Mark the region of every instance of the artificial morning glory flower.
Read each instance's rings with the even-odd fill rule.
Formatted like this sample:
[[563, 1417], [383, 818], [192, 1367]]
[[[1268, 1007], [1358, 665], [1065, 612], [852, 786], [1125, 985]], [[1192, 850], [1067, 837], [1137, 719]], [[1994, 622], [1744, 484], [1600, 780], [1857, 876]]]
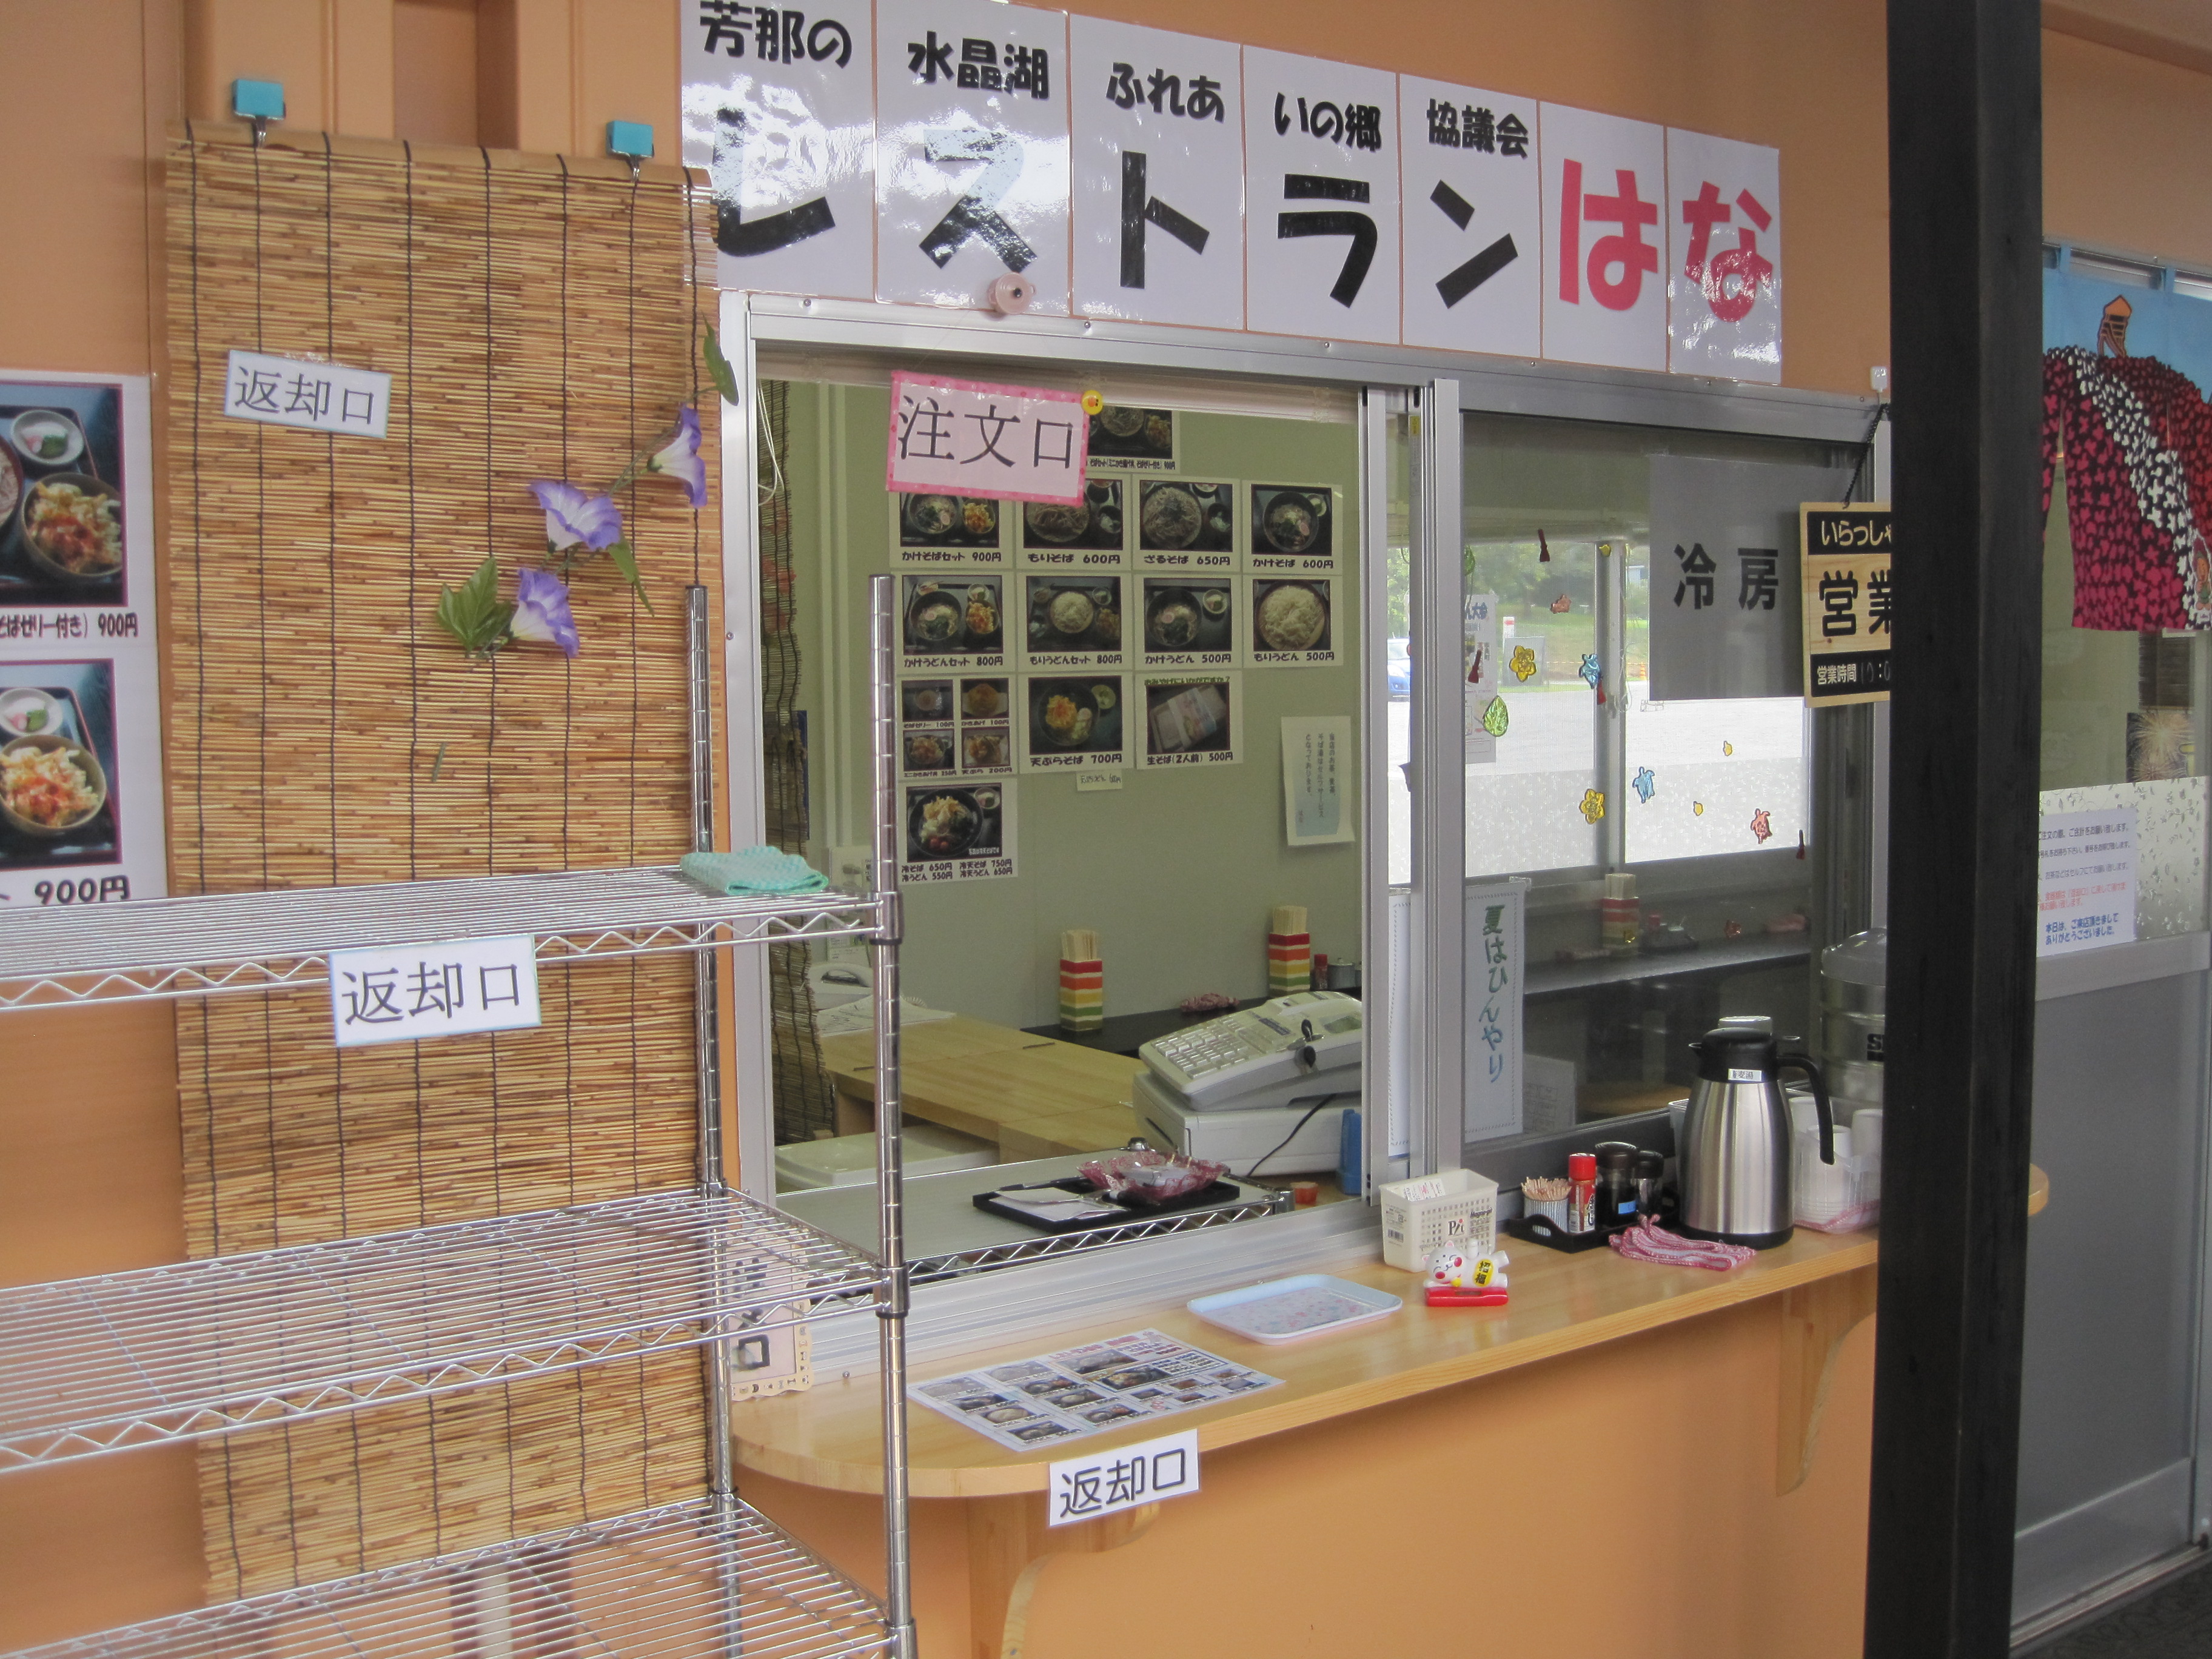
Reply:
[[517, 600], [509, 627], [514, 637], [557, 646], [568, 658], [578, 655], [581, 641], [572, 615], [566, 586], [550, 573], [525, 568], [519, 575]]
[[622, 535], [621, 512], [607, 495], [591, 495], [571, 484], [554, 480], [537, 480], [529, 485], [545, 513], [549, 545], [558, 552], [580, 544], [595, 551], [606, 548]]
[[702, 433], [696, 410], [688, 405], [678, 407], [678, 429], [668, 443], [647, 459], [647, 471], [666, 474], [684, 483], [690, 505], [696, 509], [707, 504], [706, 465], [701, 452]]

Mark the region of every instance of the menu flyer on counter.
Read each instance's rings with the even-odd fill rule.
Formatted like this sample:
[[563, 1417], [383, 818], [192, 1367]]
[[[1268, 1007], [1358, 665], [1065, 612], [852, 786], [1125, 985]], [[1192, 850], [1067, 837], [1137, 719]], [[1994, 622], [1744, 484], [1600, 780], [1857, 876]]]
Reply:
[[0, 376], [0, 906], [79, 905], [162, 896], [167, 890], [150, 504], [150, 427], [145, 378], [40, 373]]
[[1153, 1328], [1072, 1349], [912, 1386], [910, 1398], [1012, 1449], [1069, 1441], [1146, 1418], [1177, 1413], [1280, 1384], [1281, 1381], [1188, 1346]]

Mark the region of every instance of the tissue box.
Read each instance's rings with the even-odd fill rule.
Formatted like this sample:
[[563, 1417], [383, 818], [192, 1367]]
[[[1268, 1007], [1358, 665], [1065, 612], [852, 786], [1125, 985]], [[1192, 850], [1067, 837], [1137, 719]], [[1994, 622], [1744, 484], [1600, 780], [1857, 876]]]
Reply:
[[1429, 1254], [1447, 1244], [1488, 1255], [1495, 1247], [1497, 1182], [1466, 1169], [1453, 1169], [1431, 1176], [1383, 1184], [1379, 1188], [1386, 1263], [1413, 1273], [1424, 1271]]

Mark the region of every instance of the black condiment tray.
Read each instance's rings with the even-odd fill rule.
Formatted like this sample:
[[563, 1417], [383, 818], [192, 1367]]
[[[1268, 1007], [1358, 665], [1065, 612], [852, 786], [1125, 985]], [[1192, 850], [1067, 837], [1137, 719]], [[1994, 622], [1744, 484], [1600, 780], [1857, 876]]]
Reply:
[[[1127, 1224], [1130, 1221], [1221, 1203], [1237, 1201], [1241, 1189], [1231, 1182], [1218, 1180], [1207, 1186], [1165, 1202], [1151, 1204], [1100, 1193], [1080, 1176], [1022, 1188], [994, 1189], [972, 1195], [975, 1207], [1048, 1233], [1059, 1234]], [[1049, 1188], [1096, 1198], [1098, 1201], [1120, 1206], [1127, 1214], [1052, 1222], [998, 1201], [1000, 1190], [1042, 1191]]]
[[1611, 1231], [1626, 1231], [1620, 1228], [1611, 1230], [1597, 1229], [1583, 1233], [1571, 1232], [1542, 1216], [1525, 1216], [1507, 1219], [1498, 1224], [1501, 1229], [1512, 1237], [1566, 1253], [1579, 1253], [1603, 1247]]

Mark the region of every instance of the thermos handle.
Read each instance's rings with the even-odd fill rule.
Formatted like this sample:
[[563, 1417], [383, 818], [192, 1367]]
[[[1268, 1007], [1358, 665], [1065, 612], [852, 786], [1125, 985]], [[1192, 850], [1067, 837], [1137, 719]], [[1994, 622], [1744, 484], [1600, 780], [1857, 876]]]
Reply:
[[1820, 1069], [1814, 1060], [1807, 1054], [1783, 1055], [1777, 1062], [1777, 1072], [1793, 1069], [1803, 1072], [1810, 1081], [1814, 1096], [1820, 1134], [1821, 1162], [1832, 1167], [1835, 1162], [1833, 1142], [1833, 1120], [1828, 1092]]

